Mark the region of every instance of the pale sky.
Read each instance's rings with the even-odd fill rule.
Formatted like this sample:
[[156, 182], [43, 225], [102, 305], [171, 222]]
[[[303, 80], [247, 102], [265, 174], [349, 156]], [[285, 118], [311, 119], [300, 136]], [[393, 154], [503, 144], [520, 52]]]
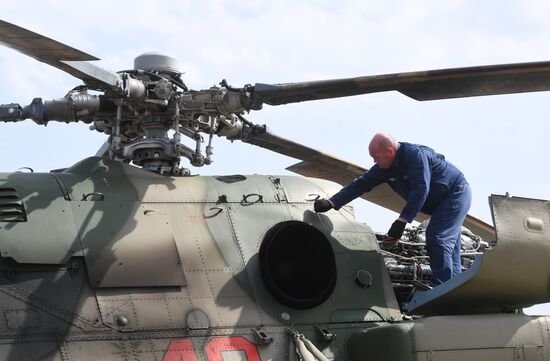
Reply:
[[[550, 2], [525, 0], [492, 2], [419, 0], [395, 1], [380, 0], [306, 1], [111, 1], [108, 6], [97, 6], [96, 2], [52, 1], [25, 1], [2, 3], [2, 19], [20, 25], [100, 58], [96, 65], [115, 71], [132, 68], [134, 57], [146, 51], [159, 51], [176, 57], [180, 60], [185, 82], [194, 89], [208, 88], [224, 78], [232, 85], [239, 87], [247, 83], [276, 83], [349, 77], [422, 70], [493, 64], [550, 60]], [[370, 139], [378, 131], [390, 132], [399, 140], [428, 145], [443, 154], [463, 171], [472, 187], [474, 198], [470, 214], [492, 224], [488, 200], [489, 194], [502, 194], [550, 200], [550, 172], [547, 158], [547, 139], [550, 129], [547, 92], [424, 102], [417, 102], [398, 93], [384, 93], [271, 107], [249, 114], [248, 119], [256, 123], [267, 124], [274, 133], [367, 167], [373, 166], [366, 147]], [[105, 139], [104, 135], [89, 130], [86, 124], [51, 124], [45, 128], [28, 121], [16, 124], [0, 124], [1, 171], [12, 171], [27, 165], [40, 172], [68, 166], [89, 155], [93, 155]], [[35, 97], [49, 99], [62, 97], [81, 81], [7, 48], [0, 48], [0, 103], [16, 102], [26, 105]], [[297, 161], [248, 145], [216, 138], [214, 144], [214, 164], [192, 171], [202, 174], [292, 174], [283, 169]], [[386, 231], [397, 215], [356, 200], [357, 218], [381, 232]]]

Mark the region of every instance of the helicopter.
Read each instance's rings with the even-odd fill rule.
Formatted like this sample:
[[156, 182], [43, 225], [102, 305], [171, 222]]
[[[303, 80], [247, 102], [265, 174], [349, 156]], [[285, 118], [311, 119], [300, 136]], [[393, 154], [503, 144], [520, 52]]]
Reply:
[[[473, 67], [298, 83], [231, 86], [225, 81], [208, 89], [194, 90], [185, 84], [173, 58], [153, 52], [136, 57], [134, 68], [115, 73], [91, 64], [95, 57], [11, 23], [0, 21], [0, 42], [38, 60], [58, 68], [84, 81], [61, 98], [50, 100], [36, 98], [28, 105], [9, 103], [0, 105], [0, 120], [7, 122], [33, 121], [41, 126], [53, 121], [86, 123], [109, 138], [96, 155], [49, 173], [20, 172], [0, 174], [0, 302], [3, 306], [1, 360], [312, 360], [507, 359], [541, 360], [548, 352], [547, 317], [529, 317], [518, 311], [525, 306], [550, 300], [548, 288], [548, 201], [493, 195], [490, 200], [495, 228], [469, 215], [465, 223], [475, 240], [483, 239], [487, 244], [485, 252], [473, 252], [474, 260], [463, 274], [433, 289], [418, 290], [401, 300], [395, 290], [408, 281], [424, 281], [417, 271], [422, 264], [404, 262], [406, 247], [418, 247], [416, 232], [398, 245], [402, 250], [386, 249], [368, 225], [357, 222], [350, 207], [320, 215], [312, 212], [312, 201], [335, 193], [340, 185], [363, 173], [366, 169], [271, 133], [266, 126], [253, 123], [245, 115], [265, 106], [395, 90], [418, 100], [549, 90], [550, 62]], [[220, 137], [255, 145], [302, 160], [288, 169], [307, 177], [246, 175], [195, 176], [180, 163], [183, 157], [194, 167], [212, 164], [212, 143]], [[369, 201], [397, 211], [404, 203], [384, 186], [364, 196]]]

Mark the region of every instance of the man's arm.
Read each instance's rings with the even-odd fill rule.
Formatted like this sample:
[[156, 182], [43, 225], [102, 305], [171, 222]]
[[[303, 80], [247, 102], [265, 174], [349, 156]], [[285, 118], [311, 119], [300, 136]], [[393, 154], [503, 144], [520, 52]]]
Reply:
[[385, 177], [383, 172], [376, 164], [372, 168], [362, 175], [356, 178], [344, 187], [337, 193], [332, 196], [329, 200], [335, 208], [333, 209], [338, 209], [365, 193], [368, 192], [378, 185], [385, 182]]

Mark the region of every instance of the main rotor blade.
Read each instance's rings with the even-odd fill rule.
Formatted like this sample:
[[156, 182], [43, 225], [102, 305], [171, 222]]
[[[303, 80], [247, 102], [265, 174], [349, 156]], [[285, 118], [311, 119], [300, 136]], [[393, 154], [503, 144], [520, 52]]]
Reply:
[[251, 144], [291, 157], [313, 163], [322, 163], [326, 165], [333, 165], [338, 168], [344, 165], [351, 173], [362, 174], [364, 169], [354, 164], [343, 161], [332, 156], [301, 144], [276, 135], [270, 132], [264, 124], [263, 126], [255, 126], [252, 131], [244, 135], [241, 141]]
[[98, 58], [39, 34], [13, 24], [0, 20], [0, 44], [14, 49], [37, 60], [53, 66], [66, 72], [80, 79], [89, 86], [95, 89], [102, 90], [107, 90], [113, 86], [112, 82], [105, 79], [111, 79], [117, 75], [108, 71], [86, 62], [92, 60], [99, 60]]
[[278, 105], [296, 102], [332, 98], [387, 91], [396, 90], [407, 96], [420, 101], [454, 98], [542, 91], [550, 91], [550, 61], [540, 62], [507, 64], [457, 68], [389, 74], [351, 78], [269, 85], [258, 83], [254, 85], [254, 93], [260, 97], [260, 101], [272, 105]]
[[[330, 155], [273, 134], [265, 126], [256, 128], [251, 132], [243, 137], [242, 141], [251, 144], [291, 157], [302, 160], [301, 162], [286, 168], [293, 172], [304, 176], [325, 179], [344, 185], [368, 170], [353, 163], [342, 160]], [[364, 194], [361, 198], [398, 213], [404, 208], [405, 201], [385, 184], [382, 184], [371, 191]], [[468, 215], [463, 225], [474, 233], [482, 237], [487, 241], [495, 239], [494, 227], [472, 216]], [[428, 218], [426, 214], [418, 214], [416, 220], [420, 222]]]

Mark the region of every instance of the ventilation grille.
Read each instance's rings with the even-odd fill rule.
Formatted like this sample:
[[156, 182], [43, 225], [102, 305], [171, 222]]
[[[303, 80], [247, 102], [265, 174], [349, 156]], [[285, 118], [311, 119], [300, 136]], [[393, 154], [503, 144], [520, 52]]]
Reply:
[[7, 187], [0, 187], [0, 222], [26, 222], [27, 218], [25, 209], [20, 197], [15, 188]]

